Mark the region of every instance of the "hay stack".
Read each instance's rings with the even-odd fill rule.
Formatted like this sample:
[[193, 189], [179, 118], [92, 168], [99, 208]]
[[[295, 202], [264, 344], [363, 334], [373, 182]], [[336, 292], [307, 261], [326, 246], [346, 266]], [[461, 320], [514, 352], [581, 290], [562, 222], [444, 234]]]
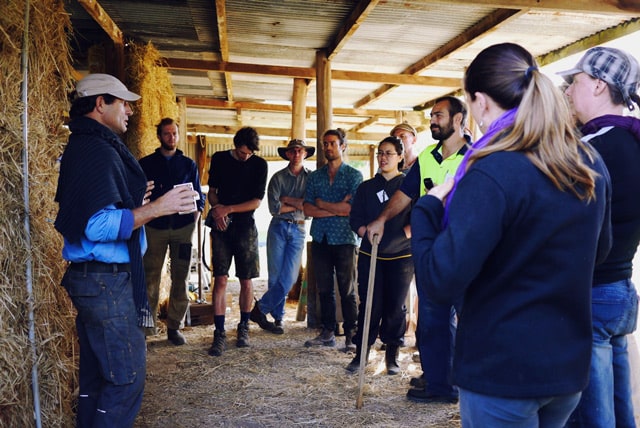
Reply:
[[156, 126], [163, 117], [170, 117], [179, 120], [179, 110], [169, 76], [167, 68], [160, 66], [162, 58], [156, 48], [150, 43], [143, 45], [129, 43], [129, 50], [127, 54], [127, 74], [129, 78], [129, 86], [132, 91], [141, 95], [141, 99], [134, 104], [134, 115], [130, 118], [128, 130], [125, 137], [127, 144], [134, 156], [138, 159], [153, 152], [159, 146], [156, 134]]
[[[74, 347], [73, 314], [65, 292], [59, 285], [64, 266], [60, 254], [61, 240], [52, 223], [58, 208], [53, 200], [57, 181], [57, 161], [65, 143], [62, 112], [69, 110], [66, 95], [71, 86], [71, 64], [66, 30], [70, 27], [69, 19], [60, 0], [31, 1], [29, 34], [28, 127], [31, 250], [37, 351], [42, 421], [44, 426], [68, 426], [72, 424], [71, 415], [72, 392], [75, 372], [73, 364]], [[20, 85], [22, 81], [21, 58], [25, 22], [24, 15], [25, 3], [21, 0], [0, 0], [0, 59], [0, 190], [0, 346], [0, 426], [34, 426], [34, 408], [31, 377], [32, 360], [28, 334], [28, 310], [26, 286], [29, 254], [24, 224], [26, 215], [23, 194], [22, 151], [24, 146], [21, 120], [22, 110]]]

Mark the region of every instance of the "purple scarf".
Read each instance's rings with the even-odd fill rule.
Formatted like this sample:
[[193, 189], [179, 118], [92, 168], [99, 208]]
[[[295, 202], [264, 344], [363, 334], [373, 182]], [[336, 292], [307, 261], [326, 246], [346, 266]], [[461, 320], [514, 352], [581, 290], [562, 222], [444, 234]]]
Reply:
[[448, 225], [450, 203], [459, 183], [465, 174], [466, 173], [469, 157], [476, 151], [488, 145], [495, 135], [513, 124], [518, 110], [515, 107], [514, 109], [508, 110], [490, 124], [485, 134], [471, 146], [471, 147], [465, 154], [455, 174], [453, 187], [446, 199], [445, 206], [445, 210], [443, 218], [443, 229]]
[[586, 123], [581, 129], [583, 135], [587, 135], [595, 133], [602, 128], [609, 126], [619, 127], [627, 130], [634, 135], [635, 139], [640, 142], [640, 120], [634, 117], [615, 115], [605, 115], [593, 119]]

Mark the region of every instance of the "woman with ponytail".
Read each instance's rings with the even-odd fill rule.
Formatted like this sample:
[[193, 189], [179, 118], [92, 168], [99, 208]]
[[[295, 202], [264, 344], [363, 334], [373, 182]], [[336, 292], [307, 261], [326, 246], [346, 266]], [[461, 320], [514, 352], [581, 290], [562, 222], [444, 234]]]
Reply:
[[418, 201], [412, 212], [412, 248], [417, 276], [421, 277], [428, 296], [443, 301], [462, 300], [454, 356], [453, 383], [459, 387], [462, 427], [562, 427], [577, 404], [588, 379], [591, 343], [590, 296], [594, 264], [606, 257], [611, 242], [609, 204], [611, 189], [607, 171], [599, 155], [579, 139], [569, 107], [561, 92], [538, 68], [532, 55], [518, 44], [504, 43], [486, 48], [472, 62], [465, 73], [464, 87], [469, 108], [484, 135], [467, 152], [453, 179], [433, 188]]

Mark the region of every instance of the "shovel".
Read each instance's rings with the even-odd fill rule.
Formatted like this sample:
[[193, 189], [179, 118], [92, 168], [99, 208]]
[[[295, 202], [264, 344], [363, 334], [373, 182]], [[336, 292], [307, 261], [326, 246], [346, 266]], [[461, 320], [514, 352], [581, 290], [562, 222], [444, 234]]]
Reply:
[[358, 389], [358, 395], [356, 401], [356, 409], [361, 409], [363, 405], [363, 387], [367, 356], [366, 348], [368, 345], [368, 337], [370, 326], [371, 308], [372, 304], [375, 280], [376, 265], [378, 249], [378, 234], [375, 234], [373, 237], [367, 292], [365, 307], [364, 323], [361, 338], [361, 349], [359, 366]]

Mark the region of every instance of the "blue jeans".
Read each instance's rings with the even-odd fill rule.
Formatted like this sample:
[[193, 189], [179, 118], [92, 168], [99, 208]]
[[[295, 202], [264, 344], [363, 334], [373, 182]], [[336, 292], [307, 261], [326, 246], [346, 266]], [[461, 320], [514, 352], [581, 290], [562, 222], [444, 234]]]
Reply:
[[418, 324], [416, 333], [419, 353], [424, 378], [427, 382], [426, 391], [436, 395], [456, 397], [458, 395], [456, 389], [451, 383], [456, 324], [455, 317], [455, 310], [453, 306], [434, 302], [423, 294], [419, 292], [418, 309]]
[[77, 311], [76, 324], [80, 350], [79, 367], [79, 393], [77, 419], [77, 427], [131, 427], [141, 406], [146, 372], [146, 346], [143, 330], [137, 324], [137, 315], [134, 303], [130, 273], [125, 272], [113, 273], [86, 273], [67, 270], [62, 281]]
[[460, 400], [460, 412], [463, 428], [484, 428], [488, 427], [511, 428], [562, 428], [580, 399], [580, 393], [563, 396], [530, 398], [521, 399], [517, 398], [509, 398], [484, 395], [460, 388], [459, 392]]
[[355, 281], [355, 245], [332, 245], [312, 241], [312, 260], [314, 266], [321, 311], [321, 322], [325, 330], [335, 331], [337, 323], [336, 316], [336, 302], [334, 282], [334, 271], [336, 278], [341, 299], [341, 306], [343, 318], [343, 327], [346, 335], [355, 333], [357, 321], [357, 302], [354, 285]]
[[305, 224], [288, 223], [277, 218], [273, 218], [270, 223], [267, 236], [268, 289], [259, 301], [259, 309], [265, 314], [271, 314], [275, 320], [282, 320], [285, 313], [285, 305], [286, 297], [298, 276], [305, 239]]
[[638, 297], [633, 283], [628, 279], [608, 284], [593, 286], [592, 293], [593, 343], [589, 385], [583, 392], [581, 401], [571, 418], [569, 426], [584, 427], [635, 427], [630, 376], [631, 376], [627, 349], [627, 335], [635, 331], [638, 313]]

